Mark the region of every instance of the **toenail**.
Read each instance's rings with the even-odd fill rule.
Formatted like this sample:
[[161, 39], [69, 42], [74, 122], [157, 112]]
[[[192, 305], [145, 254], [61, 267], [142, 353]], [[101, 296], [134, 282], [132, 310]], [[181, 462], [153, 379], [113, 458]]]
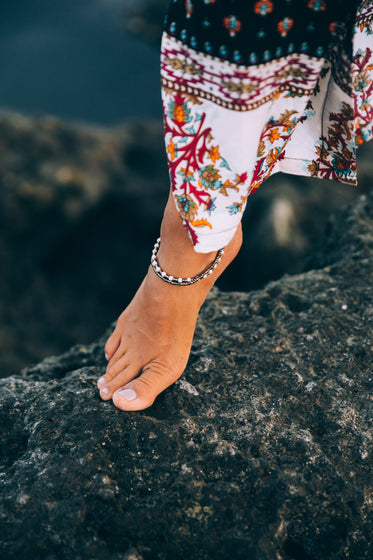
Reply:
[[120, 391], [118, 391], [118, 394], [124, 397], [128, 400], [130, 401], [136, 399], [137, 397], [137, 396], [136, 392], [132, 389], [128, 388]]
[[98, 380], [98, 384], [100, 385], [104, 383], [105, 382], [105, 378], [103, 377], [102, 377]]
[[103, 388], [101, 392], [106, 395], [109, 394], [109, 390], [106, 386], [105, 388]]
[[109, 360], [108, 355], [105, 351], [105, 357], [107, 361]]

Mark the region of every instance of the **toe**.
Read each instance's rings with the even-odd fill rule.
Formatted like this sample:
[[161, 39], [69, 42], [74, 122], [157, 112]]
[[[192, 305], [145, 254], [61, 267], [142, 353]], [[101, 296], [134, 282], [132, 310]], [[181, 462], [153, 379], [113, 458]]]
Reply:
[[109, 363], [104, 377], [107, 382], [112, 380], [126, 368], [132, 362], [127, 352], [124, 352], [123, 355], [116, 360], [112, 359]]
[[117, 350], [120, 344], [121, 338], [120, 333], [116, 328], [108, 339], [105, 345], [105, 357], [109, 362]]
[[112, 398], [114, 392], [121, 388], [132, 380], [138, 375], [141, 368], [133, 364], [126, 367], [121, 371], [111, 380], [106, 379], [106, 376], [102, 377], [98, 382], [98, 387], [100, 391], [100, 395], [103, 400], [107, 400]]
[[113, 403], [122, 410], [132, 411], [144, 409], [152, 405], [156, 397], [179, 378], [182, 372], [176, 372], [164, 364], [153, 364], [146, 368], [140, 376], [123, 386], [112, 395]]
[[107, 365], [106, 371], [107, 375], [113, 368], [117, 362], [121, 360], [125, 357], [128, 350], [128, 346], [122, 343], [124, 342], [120, 342], [120, 343], [116, 350], [112, 355]]

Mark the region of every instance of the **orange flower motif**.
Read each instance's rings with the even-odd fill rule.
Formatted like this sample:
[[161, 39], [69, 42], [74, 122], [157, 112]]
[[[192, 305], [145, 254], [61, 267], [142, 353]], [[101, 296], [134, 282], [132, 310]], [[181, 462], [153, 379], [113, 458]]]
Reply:
[[269, 0], [259, 0], [254, 6], [254, 12], [259, 15], [265, 16], [273, 11], [273, 3]]
[[281, 152], [282, 151], [278, 148], [274, 148], [270, 150], [266, 157], [266, 161], [267, 165], [271, 167], [276, 161]]
[[184, 122], [184, 110], [182, 106], [181, 105], [177, 105], [175, 108], [174, 113], [174, 117], [177, 122], [182, 123]]
[[269, 138], [269, 141], [272, 143], [280, 138], [280, 133], [278, 132], [278, 128], [275, 128], [271, 130]]
[[225, 17], [223, 21], [224, 21], [224, 25], [227, 30], [228, 30], [231, 37], [234, 37], [241, 29], [241, 21], [238, 20], [236, 16], [232, 15], [231, 16]]
[[177, 150], [177, 149], [173, 141], [174, 140], [171, 140], [167, 148], [168, 153], [170, 154], [171, 160], [174, 160], [176, 156]]
[[309, 0], [308, 4], [308, 8], [318, 12], [319, 11], [325, 11], [326, 7], [326, 5], [325, 0]]
[[336, 29], [336, 24], [335, 22], [331, 22], [329, 25], [329, 30], [331, 34], [334, 34]]
[[212, 225], [211, 224], [208, 220], [204, 219], [198, 219], [200, 220], [192, 221], [191, 224], [192, 226], [197, 227], [206, 227], [206, 226], [212, 229]]
[[181, 172], [180, 172], [186, 182], [190, 182], [191, 181], [193, 177], [193, 172], [190, 170], [185, 169], [187, 168], [181, 168]]
[[210, 157], [214, 164], [218, 159], [220, 159], [219, 147], [218, 146], [214, 146], [210, 149], [209, 153]]
[[278, 22], [277, 26], [278, 30], [282, 37], [286, 37], [286, 36], [293, 26], [293, 19], [286, 17], [284, 19], [279, 22]]

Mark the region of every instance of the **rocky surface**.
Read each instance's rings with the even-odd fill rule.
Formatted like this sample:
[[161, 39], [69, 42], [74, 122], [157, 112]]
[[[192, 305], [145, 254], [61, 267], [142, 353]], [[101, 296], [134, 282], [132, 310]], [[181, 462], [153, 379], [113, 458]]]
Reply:
[[367, 194], [334, 215], [306, 273], [284, 277], [250, 293], [212, 293], [199, 319], [190, 362], [181, 380], [163, 394], [149, 410], [126, 414], [99, 400], [95, 380], [104, 372], [103, 338], [91, 346], [77, 346], [59, 358], [50, 358], [20, 375], [0, 381], [0, 557], [4, 560], [29, 558], [119, 560], [218, 559], [275, 560], [367, 560], [373, 557], [372, 459], [373, 311], [372, 283], [373, 265], [373, 196]]
[[[158, 234], [163, 205], [167, 196], [168, 182], [161, 123], [126, 123], [109, 129], [66, 123], [50, 117], [32, 117], [2, 112], [0, 119], [0, 378], [48, 355], [64, 351], [77, 342], [87, 343], [97, 338], [128, 302], [146, 270], [153, 241]], [[331, 212], [368, 189], [373, 171], [372, 144], [360, 151], [360, 188], [281, 175], [271, 178], [249, 201], [244, 220], [245, 242], [239, 257], [221, 279], [219, 286], [223, 289], [246, 290], [258, 287], [286, 272], [304, 271], [306, 258], [313, 252]]]

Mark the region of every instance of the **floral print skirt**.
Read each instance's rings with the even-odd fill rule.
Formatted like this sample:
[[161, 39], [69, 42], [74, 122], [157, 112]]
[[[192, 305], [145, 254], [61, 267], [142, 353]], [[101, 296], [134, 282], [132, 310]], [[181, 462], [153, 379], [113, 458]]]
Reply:
[[249, 196], [271, 175], [280, 171], [356, 184], [356, 147], [371, 138], [373, 133], [373, 0], [171, 0], [167, 14], [162, 42], [161, 69], [165, 140], [172, 189], [178, 211], [198, 252], [210, 252], [225, 246], [232, 238], [239, 224]]

